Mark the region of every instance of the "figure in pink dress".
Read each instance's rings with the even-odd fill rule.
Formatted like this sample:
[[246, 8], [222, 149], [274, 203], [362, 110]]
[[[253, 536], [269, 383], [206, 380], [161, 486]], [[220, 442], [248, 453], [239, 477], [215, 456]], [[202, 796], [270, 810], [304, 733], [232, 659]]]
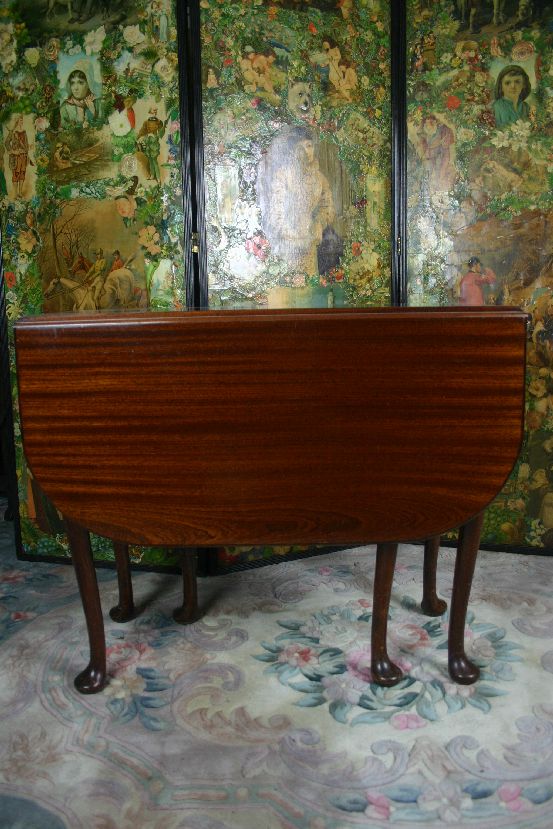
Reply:
[[478, 257], [471, 257], [468, 261], [468, 271], [462, 278], [460, 284], [460, 305], [475, 306], [485, 305], [486, 303], [483, 291], [483, 285], [491, 285], [495, 283], [496, 277], [492, 269], [482, 267], [482, 263]]

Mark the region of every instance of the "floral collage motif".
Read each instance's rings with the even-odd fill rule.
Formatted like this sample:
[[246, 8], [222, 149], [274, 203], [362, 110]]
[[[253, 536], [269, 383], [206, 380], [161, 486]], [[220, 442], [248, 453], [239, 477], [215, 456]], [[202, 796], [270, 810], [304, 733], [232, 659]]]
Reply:
[[499, 497], [486, 512], [483, 539], [487, 544], [553, 548], [553, 376], [551, 370], [553, 334], [552, 272], [553, 172], [553, 9], [546, 2], [519, 0], [479, 2], [409, 0], [408, 107], [409, 148], [408, 169], [408, 284], [410, 305], [519, 305], [532, 315], [528, 347], [526, 437], [520, 461]]
[[[365, 305], [387, 305], [390, 295], [390, 6], [380, 0], [311, 0], [300, 5], [292, 0], [200, 1], [202, 82], [209, 293], [212, 308]], [[183, 224], [175, 9], [168, 0], [42, 0], [44, 13], [38, 14], [35, 0], [0, 3], [0, 198], [7, 311], [10, 322], [27, 313], [118, 308], [170, 309], [182, 307], [185, 297], [181, 240]], [[519, 0], [473, 3], [409, 0], [408, 123], [409, 300], [411, 304], [475, 303], [520, 304], [532, 313], [529, 347], [526, 440], [519, 464], [500, 496], [486, 512], [484, 543], [553, 547], [553, 305], [551, 301], [553, 134], [553, 13], [543, 2]], [[47, 556], [68, 555], [62, 522], [25, 465], [15, 422], [24, 551]], [[220, 553], [220, 560], [259, 559], [301, 550], [240, 548]], [[148, 563], [166, 562], [165, 553], [135, 548], [132, 556]], [[95, 556], [112, 558], [109, 544], [94, 538]]]
[[[11, 323], [21, 316], [47, 312], [116, 309], [175, 309], [185, 304], [182, 242], [183, 217], [177, 65], [177, 35], [173, 4], [168, 0], [119, 0], [111, 4], [89, 0], [44, 0], [22, 0], [0, 4], [0, 196], [2, 212], [3, 259], [8, 319]], [[23, 544], [27, 553], [64, 556], [67, 546], [59, 516], [37, 486], [24, 462], [17, 421], [15, 427]], [[104, 540], [94, 539], [95, 554], [100, 557], [112, 557]], [[15, 368], [12, 364], [12, 381], [16, 389]]]
[[252, 0], [248, 2], [202, 1], [202, 72], [209, 297], [211, 307], [292, 307], [389, 304], [390, 299], [389, 188], [390, 168], [390, 6], [377, 0], [356, 3], [319, 0], [298, 4], [289, 0]]

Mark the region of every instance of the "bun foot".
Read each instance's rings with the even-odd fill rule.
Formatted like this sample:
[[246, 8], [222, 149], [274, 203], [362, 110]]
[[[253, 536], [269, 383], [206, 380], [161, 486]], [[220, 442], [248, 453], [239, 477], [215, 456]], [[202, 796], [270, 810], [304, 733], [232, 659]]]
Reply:
[[423, 599], [421, 603], [421, 609], [424, 614], [431, 617], [440, 616], [447, 610], [447, 603], [443, 600], [437, 597], [430, 599]]
[[401, 669], [388, 659], [381, 659], [371, 663], [371, 672], [373, 680], [376, 684], [387, 687], [395, 685], [401, 681], [404, 675]]
[[110, 609], [109, 614], [112, 620], [118, 623], [124, 623], [129, 621], [135, 618], [139, 614], [134, 606], [130, 607], [130, 608], [118, 605]]
[[105, 670], [101, 670], [90, 665], [74, 679], [75, 688], [82, 694], [93, 694], [102, 691], [106, 684], [106, 677]]
[[478, 679], [480, 675], [480, 669], [463, 654], [462, 655], [449, 656], [449, 673], [453, 681], [460, 684], [469, 685], [475, 683]]
[[202, 614], [197, 606], [191, 608], [186, 605], [184, 605], [174, 610], [172, 615], [175, 622], [185, 625], [194, 623], [202, 617]]

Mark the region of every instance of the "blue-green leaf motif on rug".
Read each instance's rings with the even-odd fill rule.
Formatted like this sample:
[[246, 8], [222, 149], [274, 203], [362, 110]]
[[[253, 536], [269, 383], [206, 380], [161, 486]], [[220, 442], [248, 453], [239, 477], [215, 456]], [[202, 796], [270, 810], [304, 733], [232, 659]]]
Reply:
[[521, 645], [506, 640], [506, 630], [475, 618], [473, 611], [467, 614], [466, 642], [469, 656], [481, 669], [481, 679], [473, 686], [456, 686], [447, 673], [446, 656], [449, 614], [418, 624], [409, 601], [405, 598], [398, 609], [392, 610], [388, 632], [390, 657], [404, 670], [404, 679], [392, 688], [383, 688], [372, 681], [370, 666], [370, 622], [372, 614], [366, 610], [366, 603], [349, 602], [343, 607], [335, 605], [313, 614], [305, 620], [289, 619], [277, 622], [281, 632], [275, 632], [274, 640], [261, 642], [262, 651], [253, 658], [266, 664], [265, 673], [278, 676], [278, 681], [298, 695], [294, 703], [301, 708], [327, 706], [329, 715], [343, 725], [370, 725], [390, 720], [399, 730], [418, 728], [470, 707], [486, 714], [491, 710], [495, 698], [507, 695], [510, 688], [502, 683], [514, 680], [513, 664], [522, 660], [518, 653]]

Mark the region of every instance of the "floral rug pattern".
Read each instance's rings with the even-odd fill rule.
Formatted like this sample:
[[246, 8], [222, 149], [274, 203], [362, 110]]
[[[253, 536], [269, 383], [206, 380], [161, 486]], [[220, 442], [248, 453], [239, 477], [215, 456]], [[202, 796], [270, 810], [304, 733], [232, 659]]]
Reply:
[[[305, 621], [289, 620], [277, 622], [286, 631], [278, 635], [273, 643], [261, 643], [267, 653], [255, 657], [271, 664], [266, 673], [276, 674], [280, 682], [304, 694], [296, 705], [311, 707], [328, 704], [329, 712], [337, 721], [353, 725], [378, 723], [393, 719], [392, 725], [401, 728], [421, 728], [429, 721], [438, 721], [440, 714], [453, 713], [469, 704], [485, 712], [491, 709], [490, 698], [508, 694], [501, 686], [501, 681], [513, 681], [515, 677], [511, 663], [523, 659], [515, 652], [521, 645], [505, 640], [506, 631], [491, 624], [476, 623], [474, 613], [468, 613], [466, 633], [471, 657], [481, 668], [481, 681], [474, 686], [462, 687], [451, 681], [447, 672], [447, 612], [441, 619], [433, 619], [421, 625], [411, 623], [412, 613], [392, 613], [388, 654], [404, 672], [405, 678], [393, 688], [384, 688], [373, 683], [370, 670], [371, 652], [368, 640], [372, 614], [366, 610], [359, 614], [359, 606], [371, 605], [366, 598], [341, 606], [333, 606], [314, 614]], [[435, 658], [437, 649], [445, 652], [437, 671]], [[418, 606], [409, 596], [403, 602], [412, 611]], [[352, 718], [348, 715], [357, 708], [362, 710]], [[344, 649], [332, 646], [338, 641]]]
[[[181, 602], [177, 577], [142, 572], [134, 574], [135, 594], [144, 612], [130, 624], [116, 625], [106, 616], [110, 683], [102, 694], [85, 697], [75, 691], [72, 680], [87, 659], [86, 633], [72, 567], [16, 561], [8, 523], [0, 526], [0, 828], [22, 826], [55, 829], [339, 829], [350, 827], [470, 826], [479, 829], [550, 829], [553, 823], [553, 582], [550, 558], [480, 553], [466, 628], [467, 651], [482, 668], [482, 678], [472, 687], [455, 686], [446, 674], [447, 613], [435, 620], [423, 616], [418, 608], [422, 584], [422, 548], [406, 545], [400, 548], [393, 589], [389, 631], [390, 652], [406, 675], [396, 688], [380, 689], [370, 677], [370, 627], [375, 547], [366, 547], [200, 581], [201, 621], [186, 628], [173, 623], [170, 612]], [[450, 598], [454, 553], [446, 548], [440, 555], [438, 582], [441, 596]], [[115, 573], [98, 571], [104, 611], [115, 603]]]

